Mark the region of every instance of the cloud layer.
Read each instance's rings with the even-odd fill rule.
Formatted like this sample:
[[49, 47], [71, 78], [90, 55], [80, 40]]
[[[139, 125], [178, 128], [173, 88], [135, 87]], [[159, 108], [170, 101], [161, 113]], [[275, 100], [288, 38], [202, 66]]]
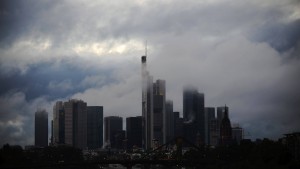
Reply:
[[118, 115], [124, 117], [141, 115], [141, 77], [140, 56], [144, 54], [144, 43], [148, 40], [148, 68], [155, 79], [166, 79], [167, 98], [174, 101], [174, 110], [182, 112], [182, 89], [184, 85], [191, 84], [198, 87], [199, 91], [205, 93], [205, 106], [229, 106], [231, 121], [239, 123], [251, 134], [250, 138], [264, 137], [277, 138], [288, 132], [299, 131], [300, 91], [299, 92], [300, 81], [298, 77], [300, 66], [299, 56], [300, 50], [300, 5], [299, 1], [262, 0], [246, 1], [229, 0], [193, 1], [114, 1], [31, 1], [1, 1], [0, 16], [0, 78], [1, 82], [0, 95], [0, 130], [1, 144], [9, 143], [22, 145], [33, 144], [33, 131], [34, 112], [39, 108], [45, 108], [49, 113], [49, 118], [52, 118], [52, 106], [55, 101], [73, 98], [83, 99], [90, 105], [104, 105], [104, 115]]

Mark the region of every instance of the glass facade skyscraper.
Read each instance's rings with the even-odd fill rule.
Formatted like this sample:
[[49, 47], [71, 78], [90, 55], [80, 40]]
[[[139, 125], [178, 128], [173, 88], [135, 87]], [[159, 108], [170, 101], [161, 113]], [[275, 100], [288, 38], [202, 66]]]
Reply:
[[35, 114], [35, 146], [41, 147], [45, 147], [48, 146], [48, 113], [44, 110], [38, 110]]
[[88, 106], [87, 109], [87, 145], [88, 149], [98, 149], [102, 147], [103, 143], [103, 107], [101, 106]]
[[183, 92], [183, 108], [184, 128], [184, 137], [190, 141], [191, 142], [195, 143], [200, 141], [201, 144], [204, 144], [205, 138], [205, 128], [204, 107], [204, 94], [197, 91], [197, 89], [193, 88], [185, 88]]

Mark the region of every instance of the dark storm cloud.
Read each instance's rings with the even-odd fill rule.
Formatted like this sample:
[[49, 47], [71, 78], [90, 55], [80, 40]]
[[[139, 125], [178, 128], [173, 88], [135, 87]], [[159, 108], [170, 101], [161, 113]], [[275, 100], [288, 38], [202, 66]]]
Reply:
[[36, 1], [30, 0], [26, 1], [12, 0], [2, 0], [0, 3], [0, 38], [1, 48], [6, 47], [10, 45], [16, 40], [25, 34], [29, 33], [33, 31], [33, 25], [35, 25], [36, 20], [39, 18], [40, 12], [54, 5], [56, 1]]
[[280, 52], [284, 52], [293, 48], [297, 48], [297, 46], [300, 42], [300, 19], [294, 21], [286, 23], [269, 23], [269, 22], [263, 26], [261, 31], [258, 31], [256, 36], [255, 34], [255, 36], [258, 41], [262, 42], [264, 41], [268, 43], [274, 48]]
[[[24, 92], [26, 95], [26, 99], [31, 100], [37, 98], [41, 96], [47, 96], [51, 100], [68, 96], [73, 94], [84, 90], [88, 87], [93, 87], [97, 86], [111, 83], [117, 79], [110, 78], [111, 71], [98, 68], [83, 69], [70, 64], [65, 61], [61, 61], [58, 66], [53, 63], [47, 63], [32, 65], [26, 74], [15, 74], [11, 76], [7, 76], [2, 74], [0, 77], [1, 83], [0, 95], [6, 94], [6, 92], [13, 89]], [[94, 78], [101, 77], [104, 82], [99, 84], [98, 78], [94, 80], [89, 83], [89, 79]]]

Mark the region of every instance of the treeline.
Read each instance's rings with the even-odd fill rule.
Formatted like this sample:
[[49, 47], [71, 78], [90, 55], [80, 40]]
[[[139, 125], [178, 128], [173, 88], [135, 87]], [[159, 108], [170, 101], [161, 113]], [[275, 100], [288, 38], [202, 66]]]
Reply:
[[0, 151], [0, 168], [18, 167], [27, 166], [51, 166], [62, 163], [80, 163], [84, 161], [83, 159], [83, 155], [81, 150], [73, 147], [67, 146], [48, 147], [42, 148], [33, 148], [29, 150], [24, 151], [21, 146], [10, 146], [9, 144], [5, 144]]
[[264, 169], [268, 168], [277, 169], [300, 169], [299, 161], [296, 161], [295, 159], [285, 146], [279, 142], [277, 142], [267, 139], [265, 139], [258, 143], [255, 143], [248, 140], [242, 141], [240, 145], [220, 146], [212, 149], [202, 147], [201, 151], [197, 150], [191, 150], [185, 153], [182, 158], [188, 160], [195, 161], [202, 161], [204, 165], [198, 167], [209, 169], [215, 169], [219, 168], [226, 169]]

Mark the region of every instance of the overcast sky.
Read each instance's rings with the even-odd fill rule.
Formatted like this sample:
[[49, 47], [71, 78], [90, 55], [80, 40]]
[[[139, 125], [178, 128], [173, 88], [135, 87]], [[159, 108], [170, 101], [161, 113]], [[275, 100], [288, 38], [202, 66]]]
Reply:
[[184, 85], [193, 85], [205, 94], [205, 106], [222, 106], [226, 104], [229, 108], [229, 115], [232, 123], [239, 123], [245, 130], [248, 138], [267, 138], [277, 139], [285, 133], [300, 131], [300, 59], [300, 0], [294, 0], [189, 0], [185, 1], [137, 0], [128, 1], [72, 0], [1, 0], [0, 5], [0, 145], [7, 143], [25, 145], [34, 144], [34, 112], [41, 107], [49, 112], [49, 120], [52, 119], [52, 107], [57, 100], [65, 101], [71, 98], [83, 99], [89, 106], [104, 105], [104, 116], [116, 115], [124, 117], [141, 115], [141, 70], [140, 57], [145, 53], [144, 48], [146, 39], [148, 43], [148, 69], [155, 79], [166, 79], [167, 99], [174, 100], [174, 110], [182, 113], [182, 91]]

